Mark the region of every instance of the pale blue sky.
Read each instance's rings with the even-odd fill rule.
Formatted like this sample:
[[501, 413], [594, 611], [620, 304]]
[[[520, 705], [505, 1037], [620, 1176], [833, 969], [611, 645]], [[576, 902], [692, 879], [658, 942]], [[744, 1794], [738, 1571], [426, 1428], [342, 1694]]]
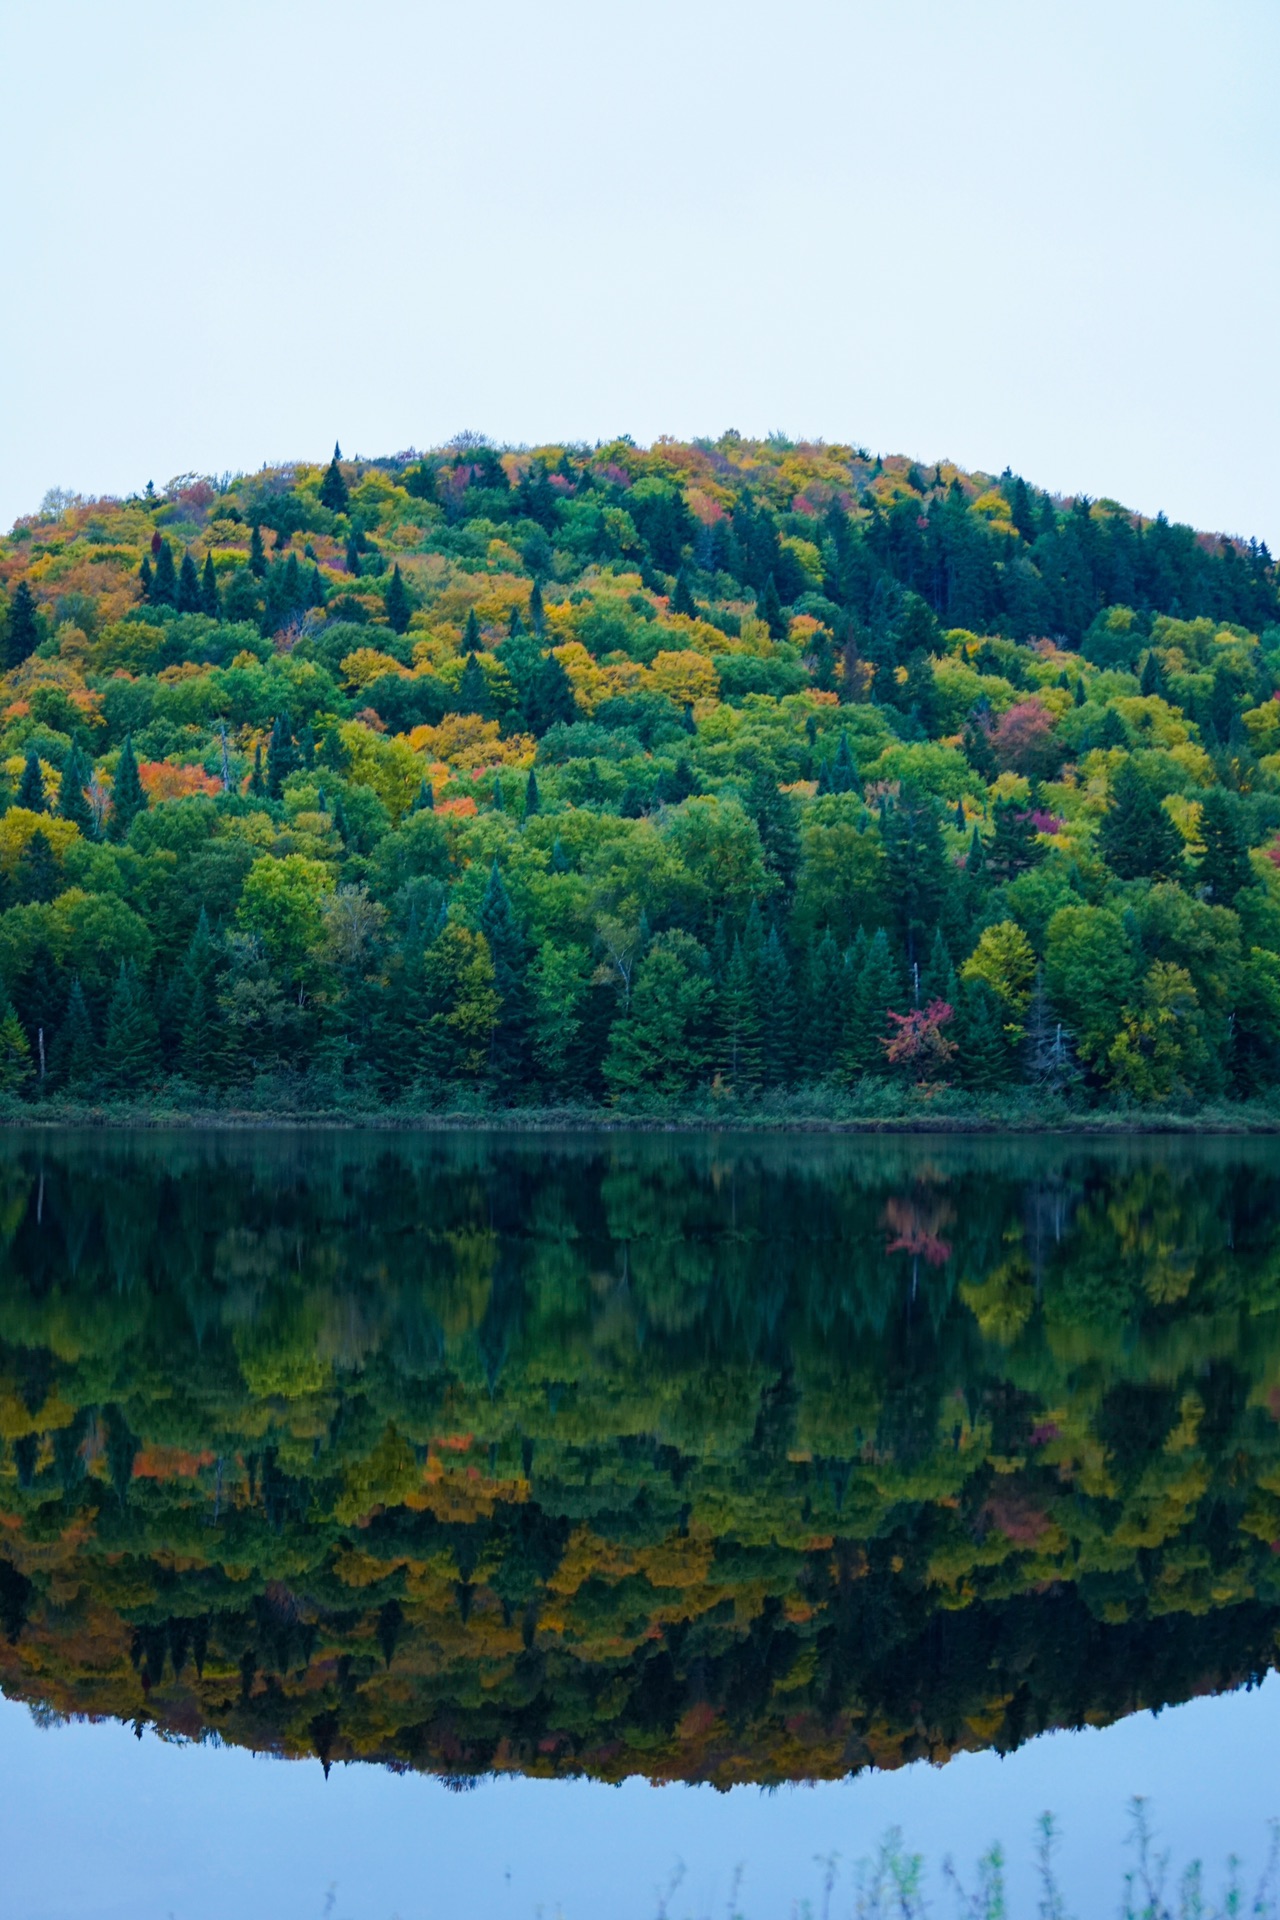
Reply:
[[1073, 5], [968, 0], [582, 3], [442, 5], [397, 0], [227, 0], [201, 8], [132, 0], [11, 1], [0, 9], [0, 169], [6, 183], [0, 323], [0, 525], [35, 507], [51, 484], [97, 493], [330, 450], [386, 452], [474, 427], [505, 441], [784, 430], [1000, 470], [1280, 543], [1274, 356], [1280, 267], [1275, 99], [1280, 13], [1273, 0], [1082, 0]]

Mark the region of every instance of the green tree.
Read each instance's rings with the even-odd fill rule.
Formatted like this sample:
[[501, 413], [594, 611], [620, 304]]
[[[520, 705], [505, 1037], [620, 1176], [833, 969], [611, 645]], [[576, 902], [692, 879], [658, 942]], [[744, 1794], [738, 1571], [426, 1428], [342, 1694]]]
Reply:
[[56, 1084], [71, 1092], [83, 1093], [91, 1090], [98, 1080], [100, 1068], [99, 1055], [90, 1012], [78, 974], [72, 981], [65, 1014], [51, 1045], [49, 1063], [51, 1076]]
[[1195, 865], [1195, 878], [1198, 884], [1206, 888], [1210, 899], [1217, 905], [1230, 907], [1242, 889], [1252, 884], [1254, 878], [1248, 855], [1247, 843], [1240, 826], [1238, 805], [1224, 789], [1212, 786], [1200, 797], [1200, 820], [1198, 836], [1204, 849]]
[[463, 713], [473, 713], [485, 718], [490, 716], [490, 701], [487, 681], [476, 654], [468, 653], [456, 696], [457, 710]]
[[48, 837], [38, 829], [26, 842], [16, 864], [14, 875], [14, 897], [20, 903], [47, 903], [53, 901], [61, 890], [61, 876], [59, 866]]
[[15, 800], [17, 806], [35, 812], [46, 812], [48, 807], [47, 797], [41, 765], [36, 751], [32, 747], [27, 753]]
[[1104, 859], [1121, 880], [1149, 877], [1175, 878], [1184, 868], [1181, 837], [1164, 807], [1131, 760], [1124, 760], [1111, 782], [1110, 804], [1100, 827], [1099, 842]]
[[177, 611], [181, 614], [198, 613], [203, 612], [203, 600], [200, 578], [189, 550], [184, 552], [178, 579], [175, 601]]
[[245, 879], [236, 915], [238, 926], [260, 939], [269, 959], [290, 978], [299, 979], [313, 969], [324, 929], [323, 902], [335, 885], [332, 870], [325, 864], [294, 852], [278, 858], [265, 854], [255, 860]]
[[540, 797], [535, 768], [531, 767], [529, 773], [525, 793], [524, 816], [526, 820], [536, 815], [540, 810]]
[[9, 669], [18, 666], [32, 654], [39, 643], [40, 636], [35, 597], [27, 581], [23, 579], [18, 582], [9, 605], [5, 636], [5, 664]]
[[751, 1094], [759, 1087], [761, 1075], [761, 1046], [760, 1013], [753, 968], [748, 960], [740, 938], [736, 936], [717, 994], [717, 1022], [720, 1034], [720, 1069], [728, 1085], [739, 1095]]
[[872, 938], [860, 935], [853, 954], [853, 991], [846, 1028], [844, 1049], [841, 1064], [843, 1077], [851, 1081], [883, 1070], [885, 1061], [884, 1042], [889, 1032], [888, 1011], [904, 1001], [901, 972], [893, 956], [885, 929], [878, 929]]
[[424, 998], [430, 1010], [427, 1025], [427, 1064], [440, 1078], [482, 1081], [490, 1070], [495, 1032], [502, 1017], [502, 998], [496, 986], [494, 966], [484, 934], [449, 921], [427, 949], [424, 966]]
[[497, 860], [492, 864], [479, 915], [479, 927], [485, 938], [492, 963], [494, 984], [500, 1003], [500, 1015], [493, 1029], [490, 1048], [490, 1066], [496, 1092], [506, 1101], [516, 1101], [527, 1091], [530, 1073], [532, 1037], [532, 1009], [529, 975], [529, 952], [525, 935], [516, 918]]
[[319, 492], [320, 503], [329, 511], [338, 514], [346, 514], [349, 509], [349, 492], [339, 463], [340, 457], [340, 448], [335, 444], [334, 454], [322, 480]]
[[774, 576], [770, 573], [758, 598], [757, 605], [757, 614], [767, 625], [772, 639], [783, 640], [788, 638], [790, 627]]
[[118, 761], [112, 788], [112, 802], [108, 828], [109, 837], [116, 842], [125, 841], [135, 818], [148, 807], [148, 799], [142, 786], [131, 737], [127, 735]]
[[150, 596], [152, 603], [171, 606], [176, 605], [178, 584], [171, 547], [168, 541], [162, 538], [154, 549], [155, 565]]
[[407, 630], [413, 608], [412, 600], [402, 577], [400, 567], [395, 564], [385, 595], [385, 606], [388, 623], [395, 633], [402, 634]]
[[0, 1091], [13, 1095], [22, 1092], [33, 1078], [30, 1045], [18, 1016], [7, 996], [0, 993]]
[[754, 986], [759, 1018], [761, 1078], [765, 1088], [781, 1088], [790, 1084], [794, 1069], [796, 1003], [790, 965], [775, 925], [764, 943], [756, 965]]
[[614, 1103], [630, 1098], [678, 1099], [689, 1094], [705, 1075], [709, 1058], [709, 1032], [714, 994], [705, 951], [689, 934], [676, 929], [656, 936], [638, 969], [628, 1011], [614, 1024], [603, 1074]]
[[199, 610], [207, 616], [216, 620], [220, 618], [221, 610], [218, 586], [211, 552], [206, 554], [200, 585], [200, 603]]
[[263, 580], [267, 573], [267, 561], [259, 524], [255, 522], [251, 530], [248, 564], [248, 570], [256, 579]]
[[285, 781], [300, 767], [300, 757], [293, 733], [291, 715], [283, 709], [277, 716], [269, 739], [266, 768], [266, 785], [269, 798], [280, 799]]
[[882, 825], [890, 897], [896, 913], [909, 967], [923, 957], [940, 918], [946, 896], [948, 871], [937, 807], [931, 795], [904, 783], [896, 804], [885, 807]]
[[122, 961], [108, 1008], [102, 1049], [102, 1077], [108, 1091], [119, 1096], [139, 1092], [154, 1079], [159, 1067], [159, 1029], [151, 998], [128, 961]]

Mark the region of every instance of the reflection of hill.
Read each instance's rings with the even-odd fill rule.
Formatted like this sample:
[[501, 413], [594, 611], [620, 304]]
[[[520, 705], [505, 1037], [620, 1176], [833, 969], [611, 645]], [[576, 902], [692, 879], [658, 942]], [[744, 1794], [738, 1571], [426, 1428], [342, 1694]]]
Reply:
[[97, 1712], [286, 1753], [383, 1760], [466, 1775], [491, 1767], [736, 1781], [812, 1777], [1021, 1740], [1042, 1727], [1108, 1718], [1259, 1675], [1275, 1661], [1280, 1598], [1280, 1153], [1263, 1145], [1081, 1147], [807, 1142], [193, 1139], [8, 1141], [0, 1165], [0, 1675], [6, 1690], [56, 1712]]

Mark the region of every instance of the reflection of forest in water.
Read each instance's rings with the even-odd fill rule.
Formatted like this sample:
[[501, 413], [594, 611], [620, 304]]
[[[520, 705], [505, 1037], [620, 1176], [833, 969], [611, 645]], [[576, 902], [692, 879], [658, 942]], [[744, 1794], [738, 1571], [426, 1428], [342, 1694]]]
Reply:
[[1077, 1144], [1040, 1141], [312, 1136], [9, 1137], [0, 1148], [0, 1682], [45, 1713], [97, 1712], [280, 1752], [374, 1759], [466, 1777], [489, 1768], [730, 1780], [814, 1777], [994, 1745], [1239, 1683], [1275, 1664], [1280, 1613], [1280, 1149], [1253, 1142]]

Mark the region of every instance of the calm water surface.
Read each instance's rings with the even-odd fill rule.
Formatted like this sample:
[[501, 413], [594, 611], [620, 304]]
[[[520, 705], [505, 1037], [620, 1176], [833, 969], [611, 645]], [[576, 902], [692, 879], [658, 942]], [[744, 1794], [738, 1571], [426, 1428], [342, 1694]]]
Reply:
[[1265, 1817], [1280, 1810], [1277, 1632], [1280, 1628], [1280, 1148], [1249, 1142], [1072, 1143], [608, 1138], [171, 1137], [0, 1138], [0, 1838], [11, 1910], [26, 1915], [532, 1916], [653, 1915], [683, 1861], [670, 1915], [727, 1913], [735, 1863], [749, 1920], [821, 1900], [815, 1855], [842, 1855], [832, 1915], [850, 1911], [849, 1866], [889, 1824], [966, 1867], [998, 1833], [1022, 1861], [1042, 1806], [1063, 1816], [1065, 1878], [1082, 1914], [1115, 1910], [1127, 1796], [1150, 1792], [1178, 1851], [1262, 1859]]

